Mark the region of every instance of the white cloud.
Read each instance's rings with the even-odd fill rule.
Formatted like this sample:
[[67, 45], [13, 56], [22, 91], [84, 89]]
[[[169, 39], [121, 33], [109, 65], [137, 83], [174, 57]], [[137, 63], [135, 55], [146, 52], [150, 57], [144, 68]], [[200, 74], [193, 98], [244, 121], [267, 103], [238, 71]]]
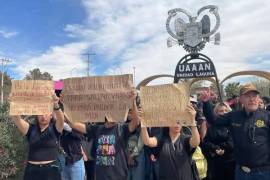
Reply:
[[[260, 62], [255, 65], [248, 62], [248, 59], [257, 55], [269, 52], [270, 48], [269, 30], [270, 26], [270, 19], [266, 18], [270, 9], [270, 4], [265, 2], [258, 2], [254, 0], [226, 1], [199, 1], [193, 0], [180, 2], [176, 0], [171, 2], [150, 0], [144, 1], [134, 1], [130, 0], [117, 2], [108, 0], [101, 1], [95, 0], [84, 0], [83, 2], [89, 15], [89, 22], [80, 30], [72, 31], [82, 35], [89, 35], [88, 38], [93, 39], [93, 43], [102, 54], [106, 52], [108, 60], [113, 60], [118, 61], [119, 65], [109, 68], [106, 73], [120, 72], [118, 70], [132, 72], [132, 67], [136, 66], [137, 83], [141, 80], [151, 75], [158, 74], [174, 74], [175, 67], [179, 59], [186, 54], [181, 47], [175, 47], [171, 49], [167, 49], [166, 44], [166, 40], [169, 36], [165, 29], [165, 23], [167, 16], [167, 11], [173, 8], [181, 8], [186, 9], [194, 14], [203, 6], [210, 4], [218, 5], [221, 19], [221, 26], [220, 28], [222, 41], [220, 46], [209, 45], [201, 52], [211, 57], [216, 66], [218, 74], [221, 79], [227, 75], [236, 71], [256, 69], [259, 70], [268, 70], [269, 67], [264, 66], [267, 62]], [[96, 21], [100, 26], [91, 28], [91, 22]], [[85, 33], [86, 29], [92, 29], [91, 33]], [[115, 60], [116, 57], [120, 59]]]
[[15, 31], [9, 31], [5, 29], [1, 28], [0, 29], [0, 36], [2, 36], [4, 38], [8, 39], [13, 37], [17, 35], [19, 33]]
[[44, 54], [30, 59], [28, 64], [25, 69], [38, 65], [44, 69], [50, 69], [55, 77], [68, 76], [71, 69], [71, 64], [80, 62], [79, 69], [83, 67], [82, 57], [70, 55], [66, 52], [73, 51], [78, 54], [90, 47], [95, 47], [95, 52], [105, 57], [104, 61], [109, 61], [116, 64], [103, 71], [107, 73], [129, 73], [133, 72], [133, 67], [136, 66], [136, 75], [137, 83], [146, 77], [157, 74], [174, 74], [175, 67], [180, 58], [187, 54], [181, 47], [166, 48], [166, 41], [169, 36], [165, 28], [165, 22], [167, 18], [167, 11], [173, 8], [182, 8], [191, 12], [194, 16], [198, 9], [206, 5], [213, 4], [219, 6], [219, 11], [221, 19], [221, 24], [220, 28], [221, 36], [221, 46], [215, 46], [208, 43], [202, 53], [210, 57], [214, 61], [220, 79], [231, 73], [242, 70], [269, 70], [269, 61], [258, 59], [258, 63], [254, 64], [249, 62], [250, 58], [265, 54], [269, 54], [270, 50], [270, 39], [268, 38], [270, 34], [270, 18], [267, 18], [270, 10], [270, 4], [265, 1], [247, 0], [241, 0], [237, 1], [229, 0], [209, 0], [201, 1], [193, 0], [185, 1], [173, 0], [169, 1], [165, 0], [124, 0], [81, 0], [87, 14], [84, 24], [70, 24], [65, 27], [65, 31], [69, 37], [74, 37], [82, 42], [67, 44], [61, 47], [53, 47]]
[[82, 54], [88, 46], [88, 44], [84, 42], [77, 43], [73, 43], [67, 44], [63, 46], [55, 46], [51, 47], [48, 51], [41, 55], [37, 55], [33, 57], [33, 55], [28, 56], [21, 57], [21, 59], [27, 59], [27, 61], [18, 61], [14, 70], [18, 72], [22, 78], [31, 70], [35, 68], [39, 68], [43, 72], [48, 72], [53, 76], [55, 80], [69, 77], [74, 76], [82, 76], [87, 74], [86, 64], [87, 62], [83, 60], [88, 58], [82, 58]]

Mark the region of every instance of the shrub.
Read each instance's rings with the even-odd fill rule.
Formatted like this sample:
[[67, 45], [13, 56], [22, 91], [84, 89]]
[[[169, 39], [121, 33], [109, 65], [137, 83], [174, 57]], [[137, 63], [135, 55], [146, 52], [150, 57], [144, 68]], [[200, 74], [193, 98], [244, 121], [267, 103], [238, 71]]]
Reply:
[[0, 106], [0, 179], [2, 179], [18, 175], [19, 174], [23, 171], [23, 164], [25, 157], [26, 152], [25, 143], [24, 139], [16, 127], [12, 122], [8, 114], [9, 114], [9, 105], [7, 104], [3, 104], [5, 105]]

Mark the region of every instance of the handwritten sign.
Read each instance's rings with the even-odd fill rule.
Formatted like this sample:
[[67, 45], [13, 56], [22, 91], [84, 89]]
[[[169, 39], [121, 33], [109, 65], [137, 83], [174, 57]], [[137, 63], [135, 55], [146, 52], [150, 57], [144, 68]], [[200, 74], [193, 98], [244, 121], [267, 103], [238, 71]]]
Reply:
[[125, 121], [127, 117], [128, 111], [132, 106], [132, 88], [133, 84], [132, 79], [132, 75], [128, 74], [129, 75], [107, 76], [84, 77], [82, 78], [70, 78], [64, 80], [64, 91], [63, 89], [64, 99], [65, 113], [70, 117], [72, 121], [89, 122], [104, 122], [106, 117], [109, 121], [116, 122]]
[[54, 82], [52, 81], [34, 80], [12, 80], [12, 86], [10, 96], [10, 115], [41, 115], [48, 114], [52, 113], [53, 109], [53, 101], [52, 96], [54, 92]]
[[143, 127], [166, 127], [175, 126], [178, 121], [183, 124], [187, 124], [187, 120], [190, 118], [186, 112], [186, 108], [189, 102], [189, 85], [182, 83], [180, 84], [170, 84], [153, 86], [149, 86], [141, 87], [141, 100], [142, 106], [144, 113], [143, 121], [141, 123]]

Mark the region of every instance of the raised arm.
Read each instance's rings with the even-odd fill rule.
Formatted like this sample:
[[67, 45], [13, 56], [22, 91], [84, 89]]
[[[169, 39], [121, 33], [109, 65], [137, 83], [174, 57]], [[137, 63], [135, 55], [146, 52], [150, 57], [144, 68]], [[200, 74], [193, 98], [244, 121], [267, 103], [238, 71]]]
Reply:
[[206, 92], [202, 92], [200, 96], [200, 100], [203, 102], [203, 111], [204, 115], [209, 123], [212, 125], [214, 124], [220, 126], [228, 126], [230, 125], [231, 117], [231, 112], [226, 114], [222, 116], [215, 116], [213, 109], [213, 108], [210, 102], [211, 100], [211, 96]]
[[207, 122], [212, 125], [216, 118], [213, 111], [213, 107], [211, 103], [210, 104], [211, 98], [211, 96], [209, 92], [205, 91], [204, 91], [200, 93], [199, 99], [202, 103], [203, 101], [203, 113], [206, 118]]
[[11, 116], [12, 119], [15, 124], [19, 130], [23, 135], [26, 135], [29, 129], [29, 125], [30, 127], [29, 123], [22, 119], [21, 116]]
[[59, 98], [54, 94], [53, 93], [54, 107], [54, 114], [56, 119], [56, 123], [55, 126], [58, 132], [62, 133], [64, 126], [64, 115], [58, 103], [59, 102]]
[[87, 133], [86, 128], [86, 124], [85, 124], [78, 122], [72, 122], [68, 116], [64, 113], [65, 121], [69, 124], [71, 128], [76, 130], [80, 132], [81, 133], [85, 134]]
[[141, 127], [141, 135], [140, 133], [143, 142], [144, 144], [145, 145], [151, 147], [157, 147], [158, 145], [158, 141], [156, 137], [155, 136], [153, 137], [149, 137], [149, 135], [146, 127]]
[[209, 123], [209, 124], [213, 125], [214, 122], [216, 118], [214, 114], [213, 107], [211, 103], [209, 102], [211, 101], [207, 101], [203, 102], [203, 111], [204, 115]]
[[[157, 147], [158, 145], [158, 141], [157, 137], [153, 136], [154, 137], [149, 137], [149, 134], [146, 127], [141, 127], [141, 130], [140, 135], [142, 140], [144, 144], [145, 145], [149, 147]], [[138, 118], [139, 122], [141, 122], [143, 118], [143, 110], [141, 107], [140, 110], [138, 113]]]
[[197, 127], [195, 118], [196, 114], [196, 112], [194, 108], [190, 105], [188, 105], [187, 110], [188, 114], [189, 112], [190, 117], [191, 131], [192, 137], [191, 137], [189, 142], [191, 147], [196, 148], [200, 143], [200, 137]]
[[131, 111], [131, 120], [128, 125], [129, 131], [130, 132], [134, 132], [140, 123], [139, 118], [139, 113], [136, 103], [135, 99], [133, 102], [132, 110]]

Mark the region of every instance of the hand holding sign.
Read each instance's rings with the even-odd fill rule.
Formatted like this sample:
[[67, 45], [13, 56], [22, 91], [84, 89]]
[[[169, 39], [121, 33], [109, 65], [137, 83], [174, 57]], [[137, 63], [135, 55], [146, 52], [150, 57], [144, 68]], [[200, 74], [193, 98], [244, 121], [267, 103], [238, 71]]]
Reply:
[[131, 119], [134, 120], [138, 120], [139, 118], [139, 114], [138, 109], [136, 105], [136, 101], [134, 100], [133, 99], [133, 103], [131, 111]]
[[196, 111], [192, 105], [190, 104], [189, 104], [186, 109], [186, 112], [188, 112], [189, 117], [186, 121], [186, 123], [190, 125], [191, 126], [196, 126], [196, 120], [195, 119], [196, 115]]
[[59, 100], [59, 98], [57, 97], [55, 93], [54, 94], [53, 92], [52, 97], [54, 104], [58, 104]]

